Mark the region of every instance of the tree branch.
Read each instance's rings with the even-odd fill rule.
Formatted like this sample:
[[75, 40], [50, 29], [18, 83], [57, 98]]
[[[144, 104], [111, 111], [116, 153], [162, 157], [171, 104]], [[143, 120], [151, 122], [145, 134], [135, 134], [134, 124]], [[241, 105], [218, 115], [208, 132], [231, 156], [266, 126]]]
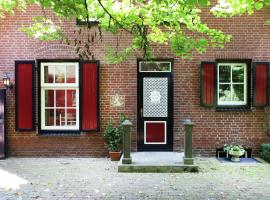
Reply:
[[114, 18], [111, 14], [104, 6], [101, 1], [102, 0], [97, 0], [100, 5], [103, 9], [110, 17], [112, 19], [124, 30], [132, 34], [132, 31], [129, 30], [124, 27], [118, 20]]

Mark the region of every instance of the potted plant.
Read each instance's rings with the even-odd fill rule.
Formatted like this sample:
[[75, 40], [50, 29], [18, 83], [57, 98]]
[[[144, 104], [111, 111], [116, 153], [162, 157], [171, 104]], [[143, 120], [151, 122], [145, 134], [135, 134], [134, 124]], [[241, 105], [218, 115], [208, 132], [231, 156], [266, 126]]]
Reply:
[[120, 124], [116, 127], [114, 127], [111, 121], [108, 124], [106, 128], [104, 133], [104, 137], [106, 142], [105, 147], [109, 150], [109, 154], [112, 161], [116, 161], [120, 160], [121, 155], [122, 143], [122, 133], [123, 131], [122, 122], [128, 118], [125, 115], [121, 114], [120, 119]]
[[240, 161], [240, 157], [244, 155], [245, 154], [245, 150], [243, 146], [236, 144], [225, 144], [224, 147], [224, 151], [228, 153], [230, 156], [231, 154], [231, 161], [235, 162], [239, 162]]

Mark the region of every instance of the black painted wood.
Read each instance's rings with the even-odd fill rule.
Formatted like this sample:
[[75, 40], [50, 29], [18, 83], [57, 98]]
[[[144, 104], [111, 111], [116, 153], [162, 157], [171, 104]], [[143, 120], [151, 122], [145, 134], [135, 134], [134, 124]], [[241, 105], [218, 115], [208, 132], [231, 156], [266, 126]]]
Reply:
[[[138, 126], [137, 132], [138, 130], [137, 137], [138, 151], [173, 151], [173, 59], [157, 59], [152, 61], [167, 61], [171, 62], [171, 72], [166, 73], [164, 72], [160, 73], [154, 72], [155, 73], [147, 72], [139, 72], [139, 63], [143, 60], [138, 60], [137, 65], [137, 120], [137, 128]], [[141, 110], [143, 107], [143, 78], [145, 77], [164, 77], [168, 78], [168, 116], [166, 117], [145, 117], [141, 116]], [[144, 121], [166, 121], [167, 123], [167, 143], [165, 144], [144, 144]]]

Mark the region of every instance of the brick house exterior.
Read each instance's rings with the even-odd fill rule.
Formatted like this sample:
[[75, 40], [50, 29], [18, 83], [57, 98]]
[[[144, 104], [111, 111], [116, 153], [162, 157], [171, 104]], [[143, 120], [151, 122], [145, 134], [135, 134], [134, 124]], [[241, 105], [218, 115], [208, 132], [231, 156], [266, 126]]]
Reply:
[[[200, 69], [202, 61], [231, 60], [252, 60], [252, 62], [270, 62], [270, 27], [264, 23], [270, 16], [268, 10], [264, 9], [251, 16], [237, 17], [226, 19], [215, 18], [207, 13], [202, 13], [202, 20], [211, 26], [233, 35], [232, 42], [226, 44], [225, 49], [215, 49], [209, 48], [205, 54], [193, 54], [193, 60], [184, 60], [175, 56], [167, 46], [154, 45], [153, 52], [155, 58], [173, 59], [172, 73], [173, 83], [173, 151], [183, 151], [184, 139], [184, 131], [180, 123], [180, 119], [189, 118], [196, 124], [193, 131], [193, 150], [196, 155], [214, 155], [215, 149], [221, 145], [222, 141], [241, 140], [248, 142], [252, 147], [255, 153], [259, 151], [259, 145], [270, 141], [269, 137], [263, 127], [264, 113], [264, 107], [255, 107], [251, 101], [250, 109], [244, 110], [217, 111], [215, 107], [204, 107], [200, 105]], [[95, 58], [100, 61], [99, 76], [99, 109], [100, 131], [82, 132], [78, 134], [42, 135], [37, 131], [39, 103], [36, 97], [35, 108], [36, 112], [35, 131], [16, 131], [15, 112], [15, 89], [7, 90], [7, 150], [9, 156], [85, 156], [100, 157], [108, 155], [104, 146], [103, 133], [105, 126], [111, 118], [117, 124], [120, 113], [125, 113], [133, 123], [132, 134], [132, 150], [137, 152], [137, 62], [141, 55], [134, 55], [127, 60], [118, 64], [106, 64], [104, 57], [106, 47], [115, 45], [116, 37], [108, 33], [104, 33], [102, 42], [97, 42], [94, 47]], [[18, 12], [0, 21], [0, 78], [7, 72], [11, 77], [13, 83], [15, 79], [15, 61], [47, 59], [78, 59], [73, 47], [55, 42], [41, 42], [28, 37], [19, 30], [22, 24], [29, 24], [32, 17], [42, 12], [38, 7], [32, 6], [23, 13]], [[112, 107], [110, 101], [115, 94], [124, 97], [124, 107]], [[73, 31], [76, 27], [76, 20], [71, 20], [62, 25], [65, 31], [72, 37]], [[121, 45], [125, 46], [130, 40], [130, 36], [121, 37]], [[252, 94], [246, 98], [252, 98]], [[1, 81], [0, 86], [4, 88]], [[36, 87], [36, 96], [38, 87]], [[251, 91], [252, 87], [247, 89]]]

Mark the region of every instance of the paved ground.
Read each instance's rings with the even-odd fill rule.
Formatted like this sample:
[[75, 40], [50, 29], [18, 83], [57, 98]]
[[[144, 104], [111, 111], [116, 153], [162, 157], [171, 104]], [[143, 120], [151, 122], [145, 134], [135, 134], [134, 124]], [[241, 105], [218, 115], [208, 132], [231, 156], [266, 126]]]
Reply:
[[211, 200], [218, 199], [243, 199], [270, 200], [270, 165], [265, 163], [263, 164], [251, 164], [247, 165], [223, 164], [213, 158], [197, 158], [196, 161], [200, 166], [202, 170], [198, 173], [168, 174], [137, 174], [117, 173], [117, 163], [104, 159], [82, 158], [10, 158], [6, 160], [0, 160], [0, 199], [46, 199], [50, 200], [59, 199], [142, 199], [175, 199], [179, 200], [186, 199], [202, 200], [207, 199]]

